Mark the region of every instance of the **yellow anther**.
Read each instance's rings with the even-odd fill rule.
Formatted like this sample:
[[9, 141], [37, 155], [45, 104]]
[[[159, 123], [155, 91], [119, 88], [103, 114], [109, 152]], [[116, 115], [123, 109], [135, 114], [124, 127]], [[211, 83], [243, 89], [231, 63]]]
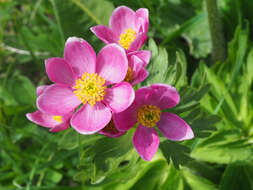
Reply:
[[154, 127], [160, 119], [161, 112], [159, 108], [157, 106], [151, 105], [145, 105], [138, 109], [137, 116], [137, 118], [139, 123], [146, 127]]
[[56, 115], [54, 115], [53, 118], [54, 120], [60, 123], [62, 122], [62, 116]]
[[127, 50], [128, 50], [131, 44], [136, 38], [136, 33], [131, 27], [129, 28], [124, 32], [126, 33], [122, 33], [120, 36], [120, 38], [118, 42], [121, 46]]
[[133, 80], [133, 74], [134, 74], [132, 69], [128, 66], [127, 74], [126, 75], [124, 81], [127, 82], [132, 82]]
[[89, 104], [93, 106], [98, 102], [104, 99], [104, 98], [106, 91], [106, 86], [104, 86], [105, 80], [104, 78], [98, 75], [96, 74], [98, 73], [86, 73], [82, 75], [82, 77], [76, 80], [76, 85], [72, 88], [76, 89], [73, 93], [81, 100], [83, 104], [86, 104], [88, 102]]

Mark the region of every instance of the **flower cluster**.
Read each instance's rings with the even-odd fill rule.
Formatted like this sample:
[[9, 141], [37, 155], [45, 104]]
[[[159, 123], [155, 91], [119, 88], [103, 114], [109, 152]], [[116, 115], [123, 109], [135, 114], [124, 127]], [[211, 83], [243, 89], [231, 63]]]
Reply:
[[84, 135], [98, 133], [114, 138], [122, 136], [130, 129], [137, 126], [133, 139], [134, 147], [142, 158], [147, 161], [151, 160], [156, 152], [159, 145], [159, 137], [155, 127], [157, 127], [166, 138], [170, 140], [179, 141], [193, 138], [193, 133], [189, 125], [179, 117], [177, 115], [162, 111], [177, 105], [180, 99], [178, 92], [174, 87], [163, 84], [154, 84], [148, 87], [143, 87], [135, 91], [133, 87], [147, 78], [148, 74], [146, 67], [149, 62], [151, 55], [150, 51], [146, 50], [140, 50], [147, 38], [147, 32], [149, 24], [148, 14], [148, 10], [143, 8], [139, 9], [135, 12], [128, 7], [122, 6], [114, 10], [109, 22], [109, 27], [102, 25], [92, 27], [91, 30], [96, 36], [106, 44], [97, 55], [89, 43], [83, 39], [74, 37], [68, 38], [65, 45], [63, 58], [50, 58], [45, 61], [46, 72], [49, 78], [54, 84], [37, 87], [37, 104], [38, 110], [32, 113], [27, 113], [27, 118], [31, 121], [39, 125], [49, 128], [51, 132], [56, 132], [68, 129], [70, 125], [79, 133]]

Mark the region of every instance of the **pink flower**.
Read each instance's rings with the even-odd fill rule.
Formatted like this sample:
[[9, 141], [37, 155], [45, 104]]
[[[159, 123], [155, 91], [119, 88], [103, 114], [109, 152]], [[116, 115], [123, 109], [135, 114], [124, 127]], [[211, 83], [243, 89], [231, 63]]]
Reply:
[[137, 128], [133, 137], [133, 143], [135, 148], [139, 154], [144, 160], [149, 161], [152, 159], [158, 148], [160, 142], [158, 134], [155, 128], [155, 125], [167, 139], [175, 141], [179, 141], [193, 138], [194, 136], [193, 132], [189, 125], [183, 120], [175, 114], [161, 111], [173, 107], [178, 104], [180, 99], [179, 95], [177, 91], [174, 87], [168, 85], [162, 84], [155, 84], [148, 87], [144, 87], [137, 90], [135, 95], [135, 99], [133, 103], [129, 108], [122, 112], [115, 115], [114, 120], [115, 124], [119, 131], [126, 131], [133, 127], [136, 123], [138, 124]]
[[64, 115], [74, 111], [80, 104], [83, 104], [73, 115], [71, 119], [71, 125], [76, 131], [82, 134], [92, 134], [97, 132], [104, 128], [110, 121], [112, 117], [112, 113], [117, 113], [123, 111], [130, 106], [134, 99], [134, 92], [132, 86], [126, 82], [122, 82], [127, 72], [128, 63], [125, 51], [119, 46], [115, 44], [106, 45], [99, 53], [97, 57], [93, 49], [85, 40], [73, 37], [67, 40], [64, 51], [64, 58], [53, 58], [47, 59], [45, 63], [47, 75], [48, 75], [49, 79], [55, 83], [45, 90], [42, 95], [37, 98], [37, 107], [43, 112], [54, 115]]
[[149, 74], [149, 73], [146, 69], [146, 67], [149, 61], [151, 56], [151, 52], [146, 50], [141, 50], [143, 51], [138, 51], [132, 52], [127, 54], [128, 60], [128, 70], [125, 78], [124, 81], [128, 82], [134, 86], [135, 85], [141, 82], [146, 79]]
[[[72, 112], [69, 113], [65, 115], [54, 115], [42, 112], [38, 110], [32, 113], [27, 113], [26, 116], [29, 120], [37, 124], [47, 128], [50, 128], [50, 132], [57, 132], [68, 129], [70, 125], [70, 120], [72, 113]], [[37, 89], [37, 96], [39, 96], [50, 86], [39, 86]]]
[[100, 40], [107, 44], [112, 43], [117, 43], [121, 45], [125, 50], [130, 51], [135, 51], [140, 49], [145, 42], [147, 38], [147, 32], [149, 25], [149, 18], [148, 20], [149, 15], [148, 10], [144, 8], [140, 8], [135, 12], [131, 9], [125, 6], [120, 6], [114, 10], [111, 16], [109, 23], [109, 27], [102, 25], [98, 25], [90, 29]]

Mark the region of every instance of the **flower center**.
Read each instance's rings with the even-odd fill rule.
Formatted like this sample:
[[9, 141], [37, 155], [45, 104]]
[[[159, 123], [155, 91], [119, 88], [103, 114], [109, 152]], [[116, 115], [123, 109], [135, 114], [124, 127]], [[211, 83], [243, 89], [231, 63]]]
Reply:
[[126, 75], [124, 81], [127, 82], [132, 82], [133, 78], [133, 70], [128, 66], [127, 74]]
[[136, 38], [136, 33], [131, 27], [129, 28], [124, 32], [126, 33], [122, 33], [120, 36], [120, 38], [118, 42], [121, 46], [127, 50], [128, 50], [131, 44]]
[[86, 104], [87, 102], [92, 106], [93, 106], [97, 103], [96, 102], [103, 100], [106, 93], [106, 86], [104, 86], [105, 80], [104, 78], [98, 75], [97, 74], [97, 73], [86, 73], [82, 75], [82, 77], [76, 80], [76, 85], [72, 88], [76, 89], [73, 93], [81, 100], [83, 104]]
[[160, 119], [161, 112], [159, 108], [157, 106], [151, 105], [145, 105], [138, 109], [137, 116], [138, 122], [142, 124], [143, 126], [150, 127], [154, 127], [156, 124]]
[[62, 121], [62, 116], [57, 115], [53, 115], [53, 119], [58, 122], [61, 123]]
[[113, 121], [112, 119], [105, 127], [106, 128], [102, 129], [108, 132], [115, 133], [119, 132], [115, 126], [114, 122]]

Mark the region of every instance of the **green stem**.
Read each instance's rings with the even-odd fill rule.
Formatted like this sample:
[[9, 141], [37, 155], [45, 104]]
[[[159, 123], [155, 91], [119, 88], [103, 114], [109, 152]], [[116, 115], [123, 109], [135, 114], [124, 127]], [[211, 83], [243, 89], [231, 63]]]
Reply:
[[51, 0], [51, 2], [54, 12], [57, 24], [58, 29], [61, 37], [62, 44], [64, 47], [65, 42], [64, 33], [61, 25], [61, 21], [59, 16], [57, 7], [54, 0]]
[[222, 24], [219, 14], [217, 6], [217, 0], [206, 0], [206, 10], [207, 10], [209, 26], [212, 44], [212, 55], [213, 61], [214, 63], [218, 61], [221, 62], [225, 60], [226, 56], [225, 42], [223, 33]]
[[72, 2], [76, 4], [78, 7], [79, 5], [79, 8], [83, 10], [95, 23], [99, 25], [99, 24], [103, 24], [102, 23], [96, 16], [96, 15], [91, 12], [84, 4], [79, 1], [81, 0], [72, 0]]

